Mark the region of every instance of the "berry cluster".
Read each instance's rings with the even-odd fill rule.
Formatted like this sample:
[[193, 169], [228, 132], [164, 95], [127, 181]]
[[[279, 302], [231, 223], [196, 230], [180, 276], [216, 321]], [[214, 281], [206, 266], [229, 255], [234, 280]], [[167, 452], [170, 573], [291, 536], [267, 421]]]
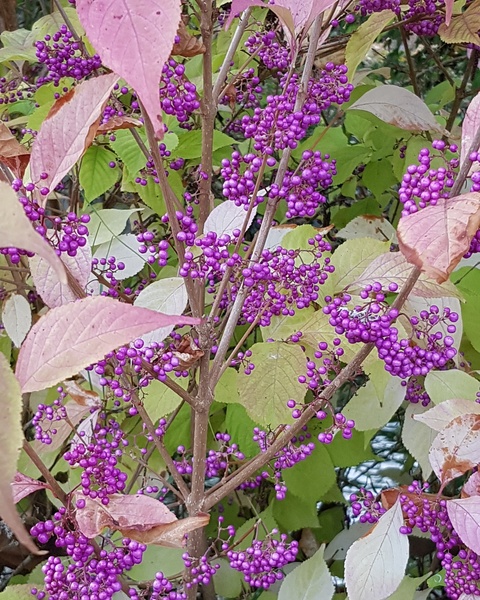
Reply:
[[100, 68], [102, 64], [100, 58], [97, 54], [90, 56], [85, 54], [81, 42], [75, 40], [72, 32], [68, 30], [67, 25], [62, 25], [60, 29], [52, 36], [46, 35], [43, 41], [39, 41], [35, 42], [37, 60], [48, 68], [47, 75], [37, 78], [37, 86], [39, 87], [44, 84], [51, 82], [58, 86], [62, 78], [67, 77], [79, 81], [87, 77]]
[[160, 98], [162, 110], [168, 115], [175, 116], [181, 127], [188, 129], [192, 126], [188, 122], [192, 114], [200, 107], [200, 103], [198, 99], [195, 85], [186, 79], [185, 72], [185, 66], [176, 62], [172, 57], [165, 64], [163, 68], [160, 83]]
[[215, 439], [220, 443], [221, 447], [219, 450], [209, 450], [206, 460], [206, 478], [221, 477], [228, 472], [231, 461], [243, 461], [245, 458], [244, 454], [239, 451], [238, 445], [234, 443], [230, 444], [231, 436], [226, 433], [217, 433]]
[[57, 391], [59, 392], [59, 398], [55, 399], [52, 405], [39, 404], [36, 412], [32, 420], [32, 425], [35, 429], [35, 439], [47, 445], [51, 444], [53, 440], [52, 436], [56, 436], [57, 430], [55, 427], [51, 427], [51, 423], [58, 423], [65, 420], [67, 416], [66, 408], [62, 403], [63, 398], [67, 395], [60, 386]]
[[354, 516], [359, 518], [360, 523], [368, 523], [373, 524], [377, 523], [382, 514], [383, 514], [387, 511], [380, 502], [376, 501], [373, 493], [361, 487], [359, 493], [353, 494], [350, 495], [351, 508]]
[[[398, 316], [398, 311], [389, 307], [385, 300], [385, 294], [380, 283], [376, 283], [369, 285], [361, 292], [361, 298], [371, 300], [362, 306], [357, 305], [352, 309], [346, 308], [352, 297], [347, 293], [334, 299], [328, 298], [329, 304], [322, 310], [330, 316], [330, 323], [338, 334], [344, 334], [350, 343], [361, 342], [373, 342], [377, 349], [378, 355], [385, 363], [385, 369], [392, 374], [403, 379], [408, 379], [413, 376], [425, 376], [431, 369], [442, 369], [457, 354], [451, 334], [457, 330], [454, 324], [458, 321], [458, 314], [445, 307], [442, 315], [435, 304], [428, 309], [408, 318], [411, 329], [411, 336], [400, 340], [398, 329], [391, 324]], [[438, 325], [445, 325], [448, 336], [438, 329]], [[396, 284], [389, 284], [389, 291], [396, 291]]]
[[64, 454], [64, 459], [72, 466], [79, 466], [83, 469], [81, 479], [82, 493], [91, 498], [99, 498], [104, 505], [108, 504], [110, 495], [124, 490], [128, 476], [117, 467], [118, 459], [123, 455], [123, 448], [129, 445], [117, 421], [111, 420], [104, 425], [97, 424], [94, 429], [92, 440], [87, 444], [80, 443], [73, 445], [71, 449]]
[[287, 535], [281, 533], [279, 541], [272, 536], [277, 535], [277, 530], [273, 530], [264, 540], [254, 540], [251, 545], [245, 551], [237, 552], [230, 549], [227, 553], [227, 557], [229, 561], [231, 568], [243, 573], [246, 583], [255, 588], [261, 588], [266, 590], [277, 581], [283, 579], [284, 575], [281, 569], [288, 563], [295, 561], [298, 551], [298, 542], [294, 541], [287, 543]]
[[197, 584], [208, 585], [215, 574], [221, 565], [219, 563], [210, 565], [208, 557], [204, 555], [198, 559], [192, 557], [187, 553], [183, 553], [182, 559], [187, 570], [188, 576], [187, 574], [188, 580], [185, 585], [187, 589]]
[[272, 185], [268, 194], [270, 198], [278, 198], [285, 199], [287, 203], [286, 219], [297, 217], [314, 217], [319, 205], [326, 202], [326, 198], [319, 192], [332, 185], [333, 177], [336, 173], [336, 160], [329, 161], [330, 156], [326, 154], [323, 158], [320, 152], [308, 150], [302, 154], [302, 161], [295, 172], [287, 171], [280, 186]]
[[75, 529], [74, 525], [66, 513], [66, 509], [62, 507], [50, 520], [36, 524], [29, 533], [42, 545], [47, 543], [51, 537], [55, 536], [55, 546], [62, 548], [70, 559], [70, 563], [65, 563], [60, 557], [50, 556], [42, 569], [44, 576], [44, 592], [33, 588], [31, 592], [38, 600], [46, 599], [53, 600], [111, 600], [122, 588], [119, 577], [141, 561], [147, 546], [126, 538], [122, 539], [118, 546], [112, 545], [110, 550], [100, 549], [97, 554], [91, 541]]
[[[252, 201], [255, 207], [264, 200], [263, 195], [259, 193], [252, 199], [255, 188], [257, 176], [263, 164], [263, 160], [258, 155], [251, 153], [247, 153], [243, 157], [239, 151], [234, 151], [230, 160], [226, 159], [222, 159], [221, 175], [224, 180], [223, 187], [223, 194], [225, 198], [232, 201], [238, 206], [243, 206], [248, 207]], [[273, 156], [269, 156], [264, 159], [265, 163], [268, 167], [273, 167], [278, 163]]]
[[290, 52], [283, 43], [279, 41], [275, 30], [269, 30], [263, 33], [258, 31], [252, 34], [244, 44], [249, 54], [258, 56], [260, 60], [266, 68], [276, 73], [277, 77], [281, 78], [289, 68], [290, 64]]

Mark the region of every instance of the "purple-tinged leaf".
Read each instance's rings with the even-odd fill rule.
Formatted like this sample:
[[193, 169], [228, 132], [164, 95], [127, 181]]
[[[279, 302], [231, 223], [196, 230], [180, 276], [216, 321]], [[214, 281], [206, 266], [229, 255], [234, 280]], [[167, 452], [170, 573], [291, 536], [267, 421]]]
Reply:
[[350, 110], [361, 110], [373, 114], [383, 121], [404, 130], [417, 132], [424, 131], [432, 131], [443, 134], [444, 129], [439, 125], [427, 105], [416, 95], [404, 88], [393, 85], [383, 85], [368, 91], [349, 107]]
[[66, 284], [67, 279], [64, 267], [62, 263], [49, 243], [45, 240], [34, 230], [31, 222], [27, 217], [15, 193], [7, 183], [0, 181], [0, 242], [2, 247], [17, 247], [37, 254], [46, 260], [54, 269], [59, 279]]
[[414, 419], [427, 425], [436, 431], [442, 431], [454, 419], [466, 414], [480, 414], [480, 405], [471, 400], [457, 398], [444, 401], [421, 414], [414, 415]]
[[464, 498], [475, 496], [480, 496], [480, 472], [475, 470], [470, 476], [463, 486], [461, 493], [461, 497]]
[[31, 494], [41, 489], [50, 489], [50, 486], [46, 483], [34, 479], [21, 473], [17, 472], [11, 484], [14, 504], [17, 504], [21, 500]]
[[480, 227], [480, 194], [475, 191], [449, 199], [440, 198], [435, 205], [431, 205], [416, 213], [401, 218], [397, 230], [400, 249], [408, 262], [415, 265], [430, 277], [439, 283], [445, 282], [468, 249], [472, 238]]
[[35, 554], [40, 553], [29, 536], [15, 506], [11, 484], [15, 476], [17, 463], [23, 443], [24, 437], [21, 422], [23, 407], [20, 386], [5, 357], [0, 351], [0, 396], [2, 400], [2, 409], [0, 421], [0, 517], [12, 531], [20, 542], [31, 552]]
[[[347, 288], [351, 291], [357, 291], [364, 287], [368, 284], [372, 284], [377, 281], [385, 288], [391, 283], [395, 283], [400, 288], [406, 282], [412, 271], [413, 267], [405, 258], [401, 252], [389, 252], [376, 257], [360, 276]], [[424, 274], [421, 274], [410, 294], [424, 298], [452, 297], [462, 299], [462, 295], [454, 285], [449, 281], [439, 284], [428, 277]]]
[[[53, 191], [63, 178], [83, 155], [94, 139], [103, 109], [118, 78], [117, 74], [111, 73], [82, 82], [69, 92], [68, 96], [59, 99], [43, 123], [39, 132], [33, 144], [30, 162], [30, 169], [32, 181], [42, 187], [46, 187]], [[47, 173], [47, 177], [43, 181], [40, 177], [42, 173]]]
[[[468, 105], [462, 125], [461, 146], [461, 165], [467, 157], [467, 153], [470, 149], [474, 140], [475, 135], [480, 126], [480, 93], [477, 93]], [[473, 163], [470, 169], [470, 173], [479, 169], [478, 163]], [[479, 151], [477, 147], [475, 151]]]
[[101, 359], [109, 352], [120, 346], [130, 342], [153, 330], [172, 324], [199, 324], [199, 319], [180, 316], [171, 316], [126, 304], [106, 297], [90, 297], [52, 309], [36, 323], [30, 331], [19, 353], [16, 370], [23, 392], [43, 390], [76, 373], [87, 366]]
[[456, 499], [447, 501], [447, 509], [448, 515], [456, 532], [466, 546], [478, 554], [480, 554], [480, 496], [473, 496], [468, 498]]
[[25, 338], [32, 324], [32, 317], [30, 305], [28, 301], [24, 296], [17, 294], [13, 294], [4, 302], [2, 310], [2, 321], [7, 334], [18, 349]]
[[467, 471], [477, 466], [480, 461], [480, 438], [479, 434], [480, 424], [480, 414], [464, 414], [453, 419], [436, 437], [431, 447], [429, 455], [430, 462], [435, 473], [444, 486], [455, 478], [461, 476]]
[[452, 18], [453, 12], [453, 10], [454, 0], [445, 0], [445, 25], [448, 27], [450, 24]]
[[[48, 307], [53, 308], [76, 300], [77, 296], [69, 285], [64, 285], [59, 279], [56, 273], [48, 263], [41, 257], [35, 256], [29, 260], [32, 277], [37, 292]], [[91, 277], [91, 266], [92, 256], [90, 244], [87, 242], [84, 247], [78, 247], [76, 256], [72, 257], [65, 253], [62, 253], [61, 260], [68, 269], [82, 290], [86, 290], [87, 284]]]
[[404, 576], [409, 554], [408, 537], [400, 532], [400, 528], [403, 524], [403, 516], [400, 503], [398, 498], [394, 505], [380, 517], [379, 521], [366, 536], [354, 542], [347, 552], [345, 563], [345, 577], [349, 600], [384, 600], [394, 593], [400, 584]]
[[135, 90], [153, 124], [157, 136], [162, 139], [164, 131], [161, 116], [159, 93], [159, 83], [163, 67], [171, 52], [181, 17], [181, 0], [77, 0], [76, 4], [79, 17], [89, 39], [105, 64], [129, 83]]

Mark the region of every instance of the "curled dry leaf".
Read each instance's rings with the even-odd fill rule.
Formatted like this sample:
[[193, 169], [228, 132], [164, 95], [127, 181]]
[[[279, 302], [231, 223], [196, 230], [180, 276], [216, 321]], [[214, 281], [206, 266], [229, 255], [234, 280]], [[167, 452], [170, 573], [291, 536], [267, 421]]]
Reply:
[[209, 524], [209, 515], [202, 515], [180, 520], [160, 501], [145, 495], [131, 495], [113, 494], [109, 496], [109, 503], [106, 507], [98, 500], [83, 496], [80, 492], [75, 495], [76, 502], [83, 500], [85, 504], [84, 508], [76, 510], [76, 519], [80, 530], [87, 538], [92, 538], [98, 535], [106, 528], [118, 530], [125, 536], [146, 544], [154, 544], [181, 547], [186, 533]]
[[138, 127], [142, 127], [143, 123], [139, 120], [132, 117], [126, 116], [114, 116], [104, 123], [98, 126], [96, 131], [96, 135], [103, 134], [113, 131], [117, 130], [126, 129], [132, 129]]
[[44, 259], [52, 266], [61, 282], [67, 284], [67, 278], [64, 266], [61, 261], [47, 241], [41, 237], [39, 233], [35, 231], [30, 220], [27, 217], [15, 193], [12, 189], [9, 184], [0, 181], [0, 239], [3, 247], [17, 247], [37, 254]]
[[24, 146], [20, 144], [7, 126], [2, 121], [0, 124], [0, 162], [6, 165], [14, 174], [18, 178], [22, 178], [30, 159], [30, 153]]
[[[377, 281], [386, 289], [390, 283], [396, 283], [400, 289], [408, 279], [414, 267], [408, 263], [402, 252], [389, 252], [376, 257], [359, 277], [347, 288], [351, 291], [358, 291], [368, 284], [372, 284]], [[462, 299], [462, 295], [454, 285], [449, 281], [439, 284], [428, 277], [424, 274], [421, 274], [410, 294], [424, 298], [452, 297]]]
[[189, 33], [183, 21], [180, 21], [179, 30], [178, 28], [177, 35], [179, 38], [179, 42], [174, 44], [171, 53], [174, 56], [191, 57], [206, 53], [206, 48], [202, 41]]
[[[43, 123], [33, 145], [30, 163], [30, 168], [32, 181], [39, 183], [53, 191], [58, 184], [85, 152], [94, 139], [103, 109], [118, 78], [114, 72], [84, 81], [79, 84], [64, 97], [57, 101], [49, 115]], [[47, 177], [42, 180], [40, 175], [47, 172]]]
[[50, 486], [46, 483], [34, 479], [21, 473], [17, 472], [15, 475], [11, 485], [14, 503], [17, 504], [21, 500], [31, 494], [41, 489], [50, 489]]
[[[162, 138], [164, 134], [158, 88], [163, 67], [171, 52], [181, 16], [181, 0], [77, 0], [76, 4], [78, 15], [88, 37], [104, 64], [117, 73], [135, 90], [153, 124], [157, 137]], [[125, 40], [130, 40], [126, 51]]]
[[75, 380], [63, 381], [62, 387], [77, 404], [89, 408], [99, 408], [102, 406], [102, 402], [99, 396], [96, 392], [82, 388]]
[[445, 282], [468, 249], [472, 238], [480, 227], [480, 193], [471, 192], [451, 199], [440, 198], [435, 206], [429, 206], [416, 213], [401, 218], [397, 230], [400, 249], [408, 262], [417, 266], [420, 270], [439, 283]]
[[55, 384], [60, 380], [73, 376], [82, 369], [104, 357], [107, 353], [120, 346], [129, 343], [147, 333], [164, 326], [178, 324], [198, 324], [200, 320], [178, 315], [168, 315], [137, 307], [105, 297], [104, 296], [86, 298], [52, 309], [33, 326], [21, 348], [17, 361], [16, 370], [23, 392], [41, 390]]
[[426, 131], [432, 131], [443, 134], [444, 130], [437, 122], [427, 105], [416, 95], [404, 88], [393, 85], [383, 85], [370, 90], [350, 106], [350, 110], [362, 110], [373, 114], [383, 121], [404, 130], [417, 132]]
[[432, 468], [444, 486], [453, 479], [462, 475], [467, 471], [477, 466], [480, 460], [480, 414], [466, 414], [454, 418], [436, 437], [430, 449], [429, 457]]

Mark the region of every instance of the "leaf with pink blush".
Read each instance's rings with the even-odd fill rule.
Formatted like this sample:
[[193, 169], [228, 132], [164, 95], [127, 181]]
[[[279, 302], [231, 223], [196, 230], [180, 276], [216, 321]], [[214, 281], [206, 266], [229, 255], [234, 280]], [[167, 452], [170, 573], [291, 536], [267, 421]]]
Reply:
[[445, 0], [445, 25], [448, 27], [450, 24], [452, 18], [453, 10], [454, 0]]
[[16, 467], [24, 440], [22, 425], [22, 417], [23, 407], [21, 389], [18, 381], [13, 373], [5, 356], [0, 351], [0, 396], [2, 400], [2, 408], [0, 422], [0, 517], [12, 531], [20, 543], [33, 553], [38, 555], [39, 551], [29, 536], [15, 506], [11, 484], [15, 477]]
[[[369, 284], [371, 285], [375, 282], [380, 282], [385, 290], [389, 284], [394, 283], [400, 288], [406, 282], [414, 267], [409, 264], [401, 252], [389, 252], [376, 257], [360, 276], [348, 288], [349, 291], [357, 291]], [[426, 276], [425, 274], [421, 274], [410, 294], [424, 298], [451, 297], [462, 299], [462, 295], [454, 285], [449, 281], [440, 284]]]
[[101, 359], [109, 352], [136, 339], [149, 332], [164, 326], [177, 324], [196, 325], [201, 320], [178, 315], [168, 315], [137, 307], [106, 297], [100, 296], [87, 298], [52, 309], [33, 326], [21, 348], [17, 360], [16, 373], [24, 393], [41, 390], [56, 384], [61, 380], [72, 376], [91, 364]]
[[[468, 105], [462, 125], [461, 136], [461, 151], [460, 155], [461, 165], [465, 160], [474, 140], [475, 135], [480, 126], [480, 93], [477, 93]], [[469, 173], [471, 173], [480, 169], [479, 163], [472, 163]], [[480, 150], [477, 147], [475, 151]]]
[[445, 485], [455, 478], [462, 475], [467, 471], [477, 466], [480, 461], [480, 414], [465, 414], [455, 418], [436, 436], [429, 453], [429, 459], [432, 467], [439, 480]]
[[480, 472], [476, 471], [470, 475], [470, 476], [463, 486], [461, 493], [461, 497], [465, 498], [473, 496], [480, 496]]
[[408, 262], [415, 265], [424, 273], [439, 283], [445, 282], [468, 249], [471, 241], [480, 226], [480, 193], [471, 192], [451, 199], [440, 198], [435, 206], [430, 205], [416, 213], [402, 217], [398, 225], [397, 232], [400, 249]]
[[447, 501], [447, 511], [450, 519], [455, 530], [464, 544], [469, 548], [480, 555], [480, 496], [473, 496], [468, 498], [456, 499]]
[[414, 415], [414, 419], [427, 425], [431, 428], [437, 431], [441, 431], [452, 421], [456, 418], [466, 414], [480, 414], [480, 405], [473, 401], [459, 398], [444, 401], [433, 407], [421, 414]]
[[20, 500], [41, 489], [50, 489], [50, 486], [46, 483], [34, 479], [21, 473], [17, 472], [15, 475], [11, 485], [14, 503], [17, 504]]
[[400, 584], [404, 576], [409, 554], [407, 537], [399, 531], [403, 523], [403, 516], [400, 503], [398, 498], [394, 505], [380, 517], [378, 523], [363, 537], [354, 542], [350, 547], [347, 553], [345, 563], [345, 577], [349, 600], [383, 600], [393, 594]]
[[[54, 270], [49, 263], [39, 256], [35, 256], [29, 260], [32, 277], [37, 292], [48, 307], [53, 308], [75, 301], [78, 297], [70, 286], [62, 283]], [[92, 278], [91, 269], [92, 254], [90, 245], [87, 239], [85, 246], [77, 248], [76, 257], [72, 257], [65, 253], [62, 253], [61, 260], [77, 283], [81, 290], [85, 291], [88, 281]]]
[[35, 231], [31, 222], [26, 215], [22, 206], [18, 199], [17, 195], [7, 183], [0, 181], [0, 238], [2, 247], [16, 247], [36, 254], [43, 258], [51, 265], [60, 281], [66, 284], [67, 278], [63, 264], [50, 245], [39, 233]]
[[[118, 80], [118, 75], [111, 73], [84, 81], [71, 90], [68, 97], [59, 99], [43, 123], [33, 144], [30, 162], [30, 173], [32, 181], [40, 187], [46, 187], [53, 191], [63, 178], [83, 155], [94, 139], [104, 107], [115, 84]], [[43, 180], [39, 177], [43, 173], [47, 173], [47, 177]]]
[[159, 83], [163, 67], [171, 52], [181, 17], [181, 0], [77, 0], [76, 5], [80, 20], [90, 41], [101, 58], [103, 63], [124, 79], [136, 92], [153, 124], [158, 139], [163, 138], [164, 128], [162, 123], [159, 93]]

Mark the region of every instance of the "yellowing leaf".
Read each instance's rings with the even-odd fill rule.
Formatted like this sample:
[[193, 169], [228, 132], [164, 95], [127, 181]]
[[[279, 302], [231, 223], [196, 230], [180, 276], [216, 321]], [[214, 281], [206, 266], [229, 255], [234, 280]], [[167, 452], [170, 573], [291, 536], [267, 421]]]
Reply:
[[345, 63], [348, 68], [348, 75], [350, 80], [352, 80], [358, 65], [362, 62], [369, 51], [372, 45], [387, 24], [388, 25], [395, 17], [393, 10], [384, 10], [370, 15], [368, 19], [357, 28], [355, 32], [351, 35], [346, 48]]
[[480, 43], [480, 37], [478, 33], [480, 29], [480, 0], [474, 0], [463, 13], [452, 18], [450, 24], [446, 23], [440, 25], [438, 32], [442, 40], [447, 43], [456, 44], [465, 42], [477, 45]]

